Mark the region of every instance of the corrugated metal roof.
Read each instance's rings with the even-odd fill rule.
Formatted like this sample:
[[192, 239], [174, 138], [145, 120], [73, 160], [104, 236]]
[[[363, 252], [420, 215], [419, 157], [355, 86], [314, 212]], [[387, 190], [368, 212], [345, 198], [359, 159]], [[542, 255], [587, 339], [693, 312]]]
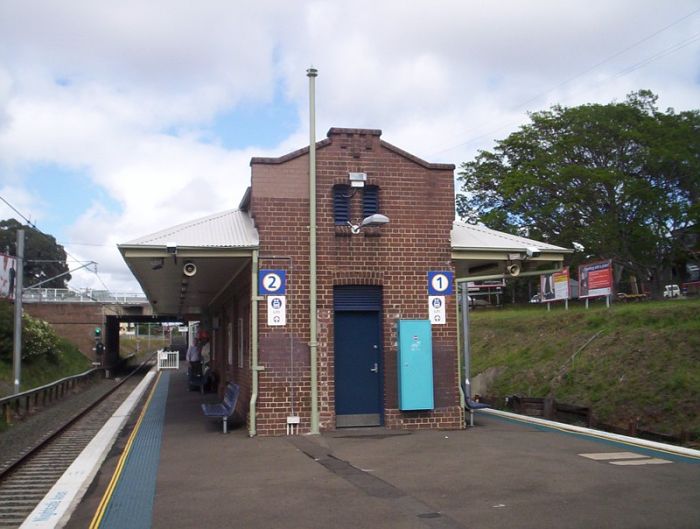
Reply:
[[452, 248], [456, 250], [494, 250], [511, 251], [522, 250], [528, 247], [536, 247], [543, 251], [560, 252], [568, 253], [574, 251], [565, 248], [534, 240], [509, 234], [491, 229], [481, 225], [475, 225], [455, 220], [451, 234], [451, 240]]
[[247, 212], [236, 209], [219, 213], [177, 225], [136, 239], [119, 245], [120, 247], [139, 246], [165, 246], [169, 243], [174, 243], [179, 247], [207, 247], [248, 248], [257, 247], [259, 243], [258, 233], [251, 218]]

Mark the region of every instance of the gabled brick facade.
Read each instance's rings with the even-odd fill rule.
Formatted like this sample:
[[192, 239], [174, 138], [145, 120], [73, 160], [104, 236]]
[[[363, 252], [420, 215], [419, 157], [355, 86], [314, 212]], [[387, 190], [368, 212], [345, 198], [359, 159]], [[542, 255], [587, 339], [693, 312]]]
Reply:
[[[453, 165], [427, 163], [381, 140], [379, 130], [341, 129], [332, 128], [326, 139], [317, 143], [317, 173], [318, 381], [320, 430], [335, 429], [333, 287], [341, 285], [374, 285], [382, 287], [383, 421], [388, 428], [461, 428], [464, 424], [463, 411], [460, 406], [455, 295], [446, 298], [447, 324], [432, 326], [435, 410], [401, 413], [397, 405], [396, 326], [397, 319], [428, 319], [427, 272], [439, 270], [452, 270], [450, 232], [454, 218]], [[310, 427], [309, 313], [309, 156], [307, 147], [279, 158], [252, 158], [250, 210], [260, 236], [260, 269], [283, 269], [287, 271], [287, 326], [267, 327], [266, 304], [260, 302], [259, 339], [260, 389], [257, 404], [257, 432], [261, 435], [280, 435], [285, 433], [287, 416], [297, 415], [301, 417], [300, 432], [308, 432]], [[333, 185], [348, 184], [348, 172], [367, 173], [367, 185], [378, 185], [379, 212], [389, 217], [391, 223], [353, 235], [349, 226], [337, 226], [334, 221]], [[355, 224], [362, 220], [362, 194], [357, 192], [350, 200], [350, 217]]]

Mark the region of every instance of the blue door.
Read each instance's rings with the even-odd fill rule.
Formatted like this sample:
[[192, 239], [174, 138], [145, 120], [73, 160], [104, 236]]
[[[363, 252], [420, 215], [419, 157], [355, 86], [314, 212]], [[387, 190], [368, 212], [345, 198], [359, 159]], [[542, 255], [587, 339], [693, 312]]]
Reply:
[[380, 329], [381, 320], [379, 311], [335, 311], [335, 400], [336, 422], [337, 427], [370, 426], [382, 425], [382, 400], [381, 383], [382, 379]]

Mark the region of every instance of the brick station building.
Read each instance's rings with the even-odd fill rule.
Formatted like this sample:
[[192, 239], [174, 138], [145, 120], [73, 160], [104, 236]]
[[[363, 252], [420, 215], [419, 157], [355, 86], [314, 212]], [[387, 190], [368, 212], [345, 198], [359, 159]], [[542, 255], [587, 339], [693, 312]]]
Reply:
[[[237, 209], [172, 227], [118, 246], [158, 314], [172, 314], [175, 319], [199, 320], [211, 337], [211, 368], [217, 373], [221, 392], [228, 380], [241, 385], [238, 414], [246, 418], [250, 435], [278, 435], [332, 430], [341, 427], [382, 425], [391, 429], [463, 428], [465, 423], [459, 388], [460, 366], [456, 290], [451, 283], [437, 302], [441, 310], [426, 327], [430, 364], [416, 374], [398, 364], [402, 339], [397, 335], [398, 321], [426, 323], [429, 317], [428, 274], [438, 272], [447, 281], [473, 273], [504, 273], [506, 264], [516, 262], [524, 271], [552, 263], [560, 267], [565, 249], [454, 221], [454, 165], [428, 163], [382, 140], [380, 130], [331, 128], [326, 139], [316, 143], [316, 337], [312, 336], [311, 306], [309, 146], [278, 158], [252, 158], [251, 185]], [[257, 290], [269, 288], [285, 296], [275, 301]], [[525, 250], [535, 244], [541, 253], [526, 262]], [[418, 406], [410, 404], [413, 392], [427, 394]], [[196, 268], [195, 274], [183, 273], [186, 262]], [[411, 347], [422, 342], [412, 330]], [[420, 388], [410, 389], [417, 374]]]

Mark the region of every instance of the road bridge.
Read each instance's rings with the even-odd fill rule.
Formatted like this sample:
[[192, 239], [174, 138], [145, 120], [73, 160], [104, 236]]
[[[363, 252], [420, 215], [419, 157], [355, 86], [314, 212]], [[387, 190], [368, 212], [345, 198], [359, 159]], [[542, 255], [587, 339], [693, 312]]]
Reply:
[[94, 350], [95, 344], [95, 329], [99, 327], [102, 331], [104, 347], [104, 365], [108, 367], [116, 364], [119, 354], [119, 324], [123, 322], [136, 323], [156, 323], [173, 321], [173, 317], [163, 315], [155, 316], [144, 294], [124, 293], [114, 293], [104, 290], [92, 290], [50, 289], [26, 289], [23, 295], [23, 305], [28, 314], [51, 324], [57, 334], [75, 344], [86, 357], [94, 361], [96, 357]]

